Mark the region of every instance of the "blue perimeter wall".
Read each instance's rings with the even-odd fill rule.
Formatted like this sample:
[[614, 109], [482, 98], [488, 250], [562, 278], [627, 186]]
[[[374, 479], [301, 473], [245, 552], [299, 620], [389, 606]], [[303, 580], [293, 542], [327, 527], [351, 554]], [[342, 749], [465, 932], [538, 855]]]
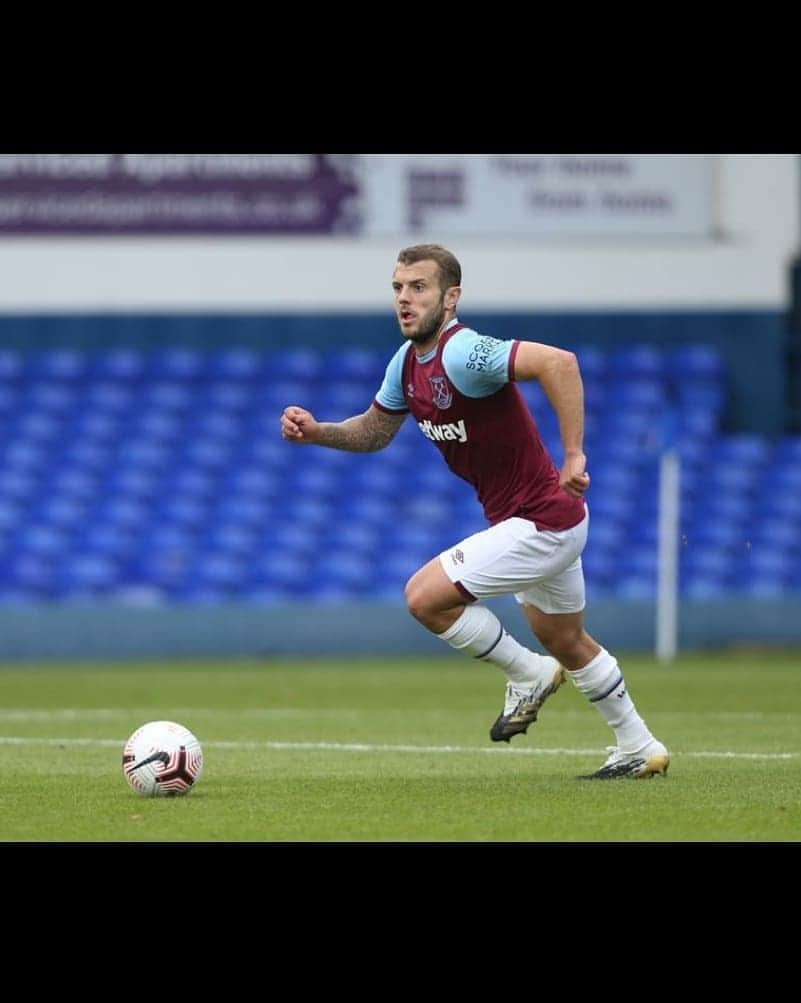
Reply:
[[[459, 318], [489, 336], [542, 341], [575, 350], [586, 344], [612, 350], [630, 344], [649, 344], [663, 348], [702, 342], [718, 347], [726, 361], [731, 392], [724, 418], [726, 432], [752, 432], [772, 436], [782, 434], [786, 411], [785, 361], [787, 318], [782, 311], [636, 312], [475, 314], [465, 308]], [[127, 347], [153, 350], [170, 344], [205, 349], [240, 346], [266, 350], [303, 346], [330, 350], [338, 345], [361, 345], [386, 353], [387, 362], [401, 341], [391, 310], [383, 313], [315, 314], [80, 315], [0, 316], [0, 346], [26, 352], [68, 347], [90, 350], [112, 347]], [[368, 395], [378, 388], [366, 388]]]
[[[0, 663], [71, 661], [111, 662], [123, 659], [257, 659], [297, 657], [396, 656], [454, 656], [454, 652], [411, 618], [399, 597], [399, 603], [355, 603], [261, 607], [243, 604], [231, 605], [137, 608], [109, 604], [0, 607]], [[679, 649], [693, 650], [748, 646], [801, 647], [801, 597], [770, 600], [726, 600], [682, 602], [679, 613]], [[655, 614], [653, 603], [605, 600], [589, 602], [586, 613], [587, 629], [612, 652], [654, 652]], [[537, 648], [517, 604], [509, 597], [488, 603], [518, 640]]]
[[[0, 661], [185, 657], [271, 657], [362, 654], [445, 654], [451, 651], [409, 618], [400, 596], [397, 604], [357, 604], [277, 607], [223, 606], [136, 608], [108, 604], [31, 606], [0, 609]], [[731, 390], [723, 430], [779, 436], [784, 428], [786, 391], [784, 365], [787, 320], [781, 311], [614, 313], [487, 314], [462, 312], [462, 320], [495, 337], [537, 340], [576, 350], [587, 344], [611, 350], [631, 343], [650, 344], [665, 348], [702, 341], [718, 348], [726, 360]], [[206, 349], [240, 346], [276, 351], [276, 374], [280, 374], [280, 348], [304, 346], [329, 350], [339, 345], [361, 345], [392, 354], [400, 340], [392, 314], [335, 314], [273, 315], [61, 315], [0, 317], [0, 347], [29, 352], [68, 347], [89, 350], [124, 347], [154, 350], [171, 344]], [[789, 597], [775, 600], [683, 601], [679, 616], [680, 648], [691, 649], [748, 644], [801, 645], [801, 600]], [[607, 646], [616, 650], [654, 650], [654, 611], [653, 604], [605, 600], [588, 605], [587, 627]], [[492, 603], [508, 628], [524, 639], [527, 629], [513, 599]]]

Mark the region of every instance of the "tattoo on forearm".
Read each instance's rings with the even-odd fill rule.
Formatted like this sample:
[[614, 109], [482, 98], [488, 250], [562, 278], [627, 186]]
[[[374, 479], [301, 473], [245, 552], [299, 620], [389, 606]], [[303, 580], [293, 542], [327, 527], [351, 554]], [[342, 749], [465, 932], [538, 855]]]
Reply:
[[369, 452], [383, 449], [394, 438], [405, 418], [405, 414], [395, 415], [387, 414], [372, 406], [368, 411], [338, 423], [322, 423], [323, 434], [320, 441], [321, 445], [346, 451]]

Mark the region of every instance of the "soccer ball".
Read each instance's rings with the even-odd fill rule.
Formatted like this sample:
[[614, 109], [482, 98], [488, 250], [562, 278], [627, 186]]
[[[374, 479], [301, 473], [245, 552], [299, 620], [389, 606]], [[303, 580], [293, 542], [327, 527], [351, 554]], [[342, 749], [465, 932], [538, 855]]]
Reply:
[[143, 725], [132, 734], [125, 744], [122, 757], [122, 767], [125, 778], [132, 790], [143, 797], [186, 795], [201, 776], [203, 765], [203, 752], [198, 739], [185, 727], [172, 721], [153, 721]]

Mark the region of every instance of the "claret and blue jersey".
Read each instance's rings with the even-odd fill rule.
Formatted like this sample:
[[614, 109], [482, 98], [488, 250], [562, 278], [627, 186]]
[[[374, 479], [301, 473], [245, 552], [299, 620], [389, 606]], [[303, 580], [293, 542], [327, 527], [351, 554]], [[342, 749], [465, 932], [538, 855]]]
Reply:
[[474, 486], [490, 525], [515, 515], [532, 520], [539, 529], [564, 530], [578, 524], [585, 515], [584, 502], [567, 494], [559, 485], [559, 474], [544, 446], [531, 414], [514, 382], [514, 361], [519, 342], [494, 340], [452, 319], [433, 350], [419, 359], [410, 341], [404, 344], [390, 361], [375, 400], [375, 406], [388, 413], [412, 413], [421, 431], [439, 448], [451, 470]]

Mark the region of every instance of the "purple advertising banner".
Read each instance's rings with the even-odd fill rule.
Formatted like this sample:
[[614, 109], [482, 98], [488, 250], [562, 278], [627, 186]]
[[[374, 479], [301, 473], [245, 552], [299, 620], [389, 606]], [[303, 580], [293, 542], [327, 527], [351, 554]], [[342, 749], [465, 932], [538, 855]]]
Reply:
[[5, 154], [0, 155], [0, 235], [23, 234], [356, 234], [363, 230], [357, 174], [359, 157], [350, 155], [264, 154]]

